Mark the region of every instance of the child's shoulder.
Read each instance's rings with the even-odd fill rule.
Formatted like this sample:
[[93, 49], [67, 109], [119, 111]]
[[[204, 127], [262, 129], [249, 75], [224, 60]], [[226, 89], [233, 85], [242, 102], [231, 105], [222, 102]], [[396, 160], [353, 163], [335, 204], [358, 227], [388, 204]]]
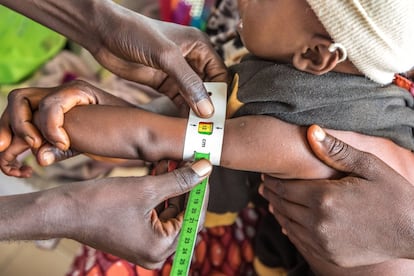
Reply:
[[335, 72], [331, 72], [321, 75], [316, 75], [306, 72], [298, 70], [290, 64], [267, 60], [256, 57], [252, 55], [247, 55], [242, 59], [240, 63], [229, 67], [229, 72], [231, 76], [237, 74], [239, 77], [239, 86], [251, 86], [265, 88], [273, 87], [278, 89], [283, 88], [291, 89], [295, 87], [301, 89], [305, 87], [324, 87], [332, 85], [349, 88], [359, 86], [379, 87], [379, 85], [368, 79], [362, 76], [353, 75], [344, 73]]

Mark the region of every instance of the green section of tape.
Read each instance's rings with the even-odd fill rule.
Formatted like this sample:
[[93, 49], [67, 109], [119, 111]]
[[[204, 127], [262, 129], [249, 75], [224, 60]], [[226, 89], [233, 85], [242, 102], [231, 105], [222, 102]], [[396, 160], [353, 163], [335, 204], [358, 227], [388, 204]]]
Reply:
[[[189, 270], [193, 254], [198, 231], [202, 209], [204, 204], [205, 194], [208, 183], [208, 178], [206, 178], [190, 192], [184, 217], [183, 223], [178, 242], [177, 250], [176, 250], [170, 275], [177, 276], [183, 276], [188, 275]], [[204, 159], [209, 159], [210, 154], [195, 152], [195, 160]]]

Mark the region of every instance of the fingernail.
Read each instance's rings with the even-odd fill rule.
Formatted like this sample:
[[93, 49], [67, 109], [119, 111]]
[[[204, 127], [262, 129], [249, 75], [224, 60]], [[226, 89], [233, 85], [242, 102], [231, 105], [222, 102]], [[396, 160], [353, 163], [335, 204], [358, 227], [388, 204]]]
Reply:
[[203, 159], [193, 163], [191, 167], [196, 174], [201, 177], [208, 175], [211, 171], [212, 170], [212, 166], [208, 160], [204, 159]]
[[284, 228], [282, 228], [282, 233], [285, 235], [287, 235], [287, 230]]
[[25, 136], [24, 139], [27, 144], [31, 147], [33, 148], [34, 146], [34, 140], [33, 138], [29, 136]]
[[320, 127], [318, 126], [316, 126], [313, 132], [313, 135], [316, 139], [317, 140], [321, 142], [322, 141], [325, 139], [326, 135], [325, 131]]
[[53, 163], [54, 163], [55, 159], [55, 155], [51, 152], [47, 151], [41, 154], [43, 155], [41, 157], [44, 162], [44, 165], [49, 165]]
[[259, 194], [263, 196], [263, 192], [264, 188], [263, 184], [261, 184], [258, 189]]
[[55, 145], [57, 148], [63, 151], [66, 151], [67, 149], [67, 147], [65, 143], [61, 142], [56, 142]]
[[205, 117], [209, 117], [213, 114], [214, 110], [214, 108], [211, 103], [208, 99], [202, 99], [204, 100], [200, 100], [196, 105], [199, 112], [201, 116]]
[[274, 207], [271, 205], [269, 205], [269, 209], [268, 207], [270, 213], [274, 214]]

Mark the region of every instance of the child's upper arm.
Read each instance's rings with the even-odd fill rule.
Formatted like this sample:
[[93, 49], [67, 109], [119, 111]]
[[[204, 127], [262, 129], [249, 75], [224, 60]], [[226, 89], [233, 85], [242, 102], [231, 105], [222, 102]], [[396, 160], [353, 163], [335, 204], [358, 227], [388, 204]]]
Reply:
[[[306, 138], [307, 127], [302, 127], [284, 122], [274, 117], [260, 115], [246, 116], [226, 120], [223, 149], [221, 160], [221, 165], [230, 168], [268, 173], [281, 178], [298, 178], [306, 179], [335, 177], [338, 173], [317, 159], [308, 145]], [[411, 151], [399, 146], [390, 140], [385, 138], [365, 135], [349, 131], [327, 130], [331, 134], [358, 149], [374, 154], [411, 182], [414, 183], [414, 172], [411, 167], [414, 162], [414, 155]]]
[[311, 151], [306, 140], [306, 128], [290, 124], [270, 116], [256, 115], [253, 116], [245, 116], [227, 120], [225, 128], [223, 150], [221, 160], [221, 165], [229, 168], [269, 173], [282, 178], [323, 178], [332, 177], [336, 172], [318, 160]]

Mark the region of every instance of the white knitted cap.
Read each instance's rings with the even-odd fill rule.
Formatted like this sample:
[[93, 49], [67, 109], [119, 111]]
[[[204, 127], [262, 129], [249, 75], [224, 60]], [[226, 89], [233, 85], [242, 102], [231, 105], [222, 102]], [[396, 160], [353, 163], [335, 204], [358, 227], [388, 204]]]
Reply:
[[394, 74], [405, 72], [414, 67], [414, 0], [306, 0], [309, 4], [327, 31], [330, 35], [334, 42], [342, 44], [347, 50], [349, 60], [364, 74], [369, 78], [381, 84], [388, 84], [392, 82]]

